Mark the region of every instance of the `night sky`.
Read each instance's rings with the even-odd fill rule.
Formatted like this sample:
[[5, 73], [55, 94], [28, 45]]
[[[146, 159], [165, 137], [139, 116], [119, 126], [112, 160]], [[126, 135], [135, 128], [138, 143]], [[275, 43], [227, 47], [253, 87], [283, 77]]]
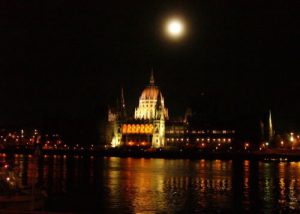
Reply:
[[[119, 94], [120, 86], [124, 87], [125, 97], [129, 111], [132, 115], [142, 90], [148, 82], [151, 68], [153, 67], [156, 80], [164, 95], [171, 117], [183, 115], [187, 107], [200, 105], [201, 93], [214, 103], [219, 116], [246, 128], [248, 123], [258, 124], [257, 120], [266, 115], [269, 108], [272, 110], [275, 129], [280, 130], [292, 129], [297, 130], [300, 124], [300, 96], [298, 72], [299, 72], [299, 52], [300, 24], [296, 1], [181, 1], [61, 1], [1, 1], [0, 8], [0, 123], [1, 127], [16, 126], [38, 126], [71, 134], [78, 133], [96, 137], [98, 124], [105, 118], [108, 105], [112, 105]], [[162, 32], [162, 22], [173, 14], [182, 16], [187, 21], [189, 32], [182, 41], [175, 43], [165, 38]]]

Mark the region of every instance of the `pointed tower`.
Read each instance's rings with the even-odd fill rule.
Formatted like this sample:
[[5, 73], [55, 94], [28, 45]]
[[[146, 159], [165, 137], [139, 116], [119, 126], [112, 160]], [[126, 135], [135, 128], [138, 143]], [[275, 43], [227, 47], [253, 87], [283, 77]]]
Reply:
[[268, 135], [269, 140], [268, 138], [269, 142], [273, 137], [274, 136], [274, 132], [273, 128], [272, 119], [271, 110], [269, 110], [269, 115], [268, 124], [269, 128], [268, 126], [269, 136]]
[[122, 123], [127, 117], [126, 107], [125, 103], [124, 94], [123, 88], [121, 86], [120, 95], [116, 101], [116, 105], [115, 114], [111, 114], [111, 111], [109, 110], [110, 131], [111, 140], [110, 140], [112, 148], [113, 147], [117, 147], [121, 146], [122, 142], [122, 133], [121, 131]]
[[162, 101], [162, 97], [161, 92], [158, 96], [158, 97], [155, 108], [155, 119], [153, 120], [154, 130], [153, 136], [152, 139], [152, 147], [156, 148], [160, 148], [165, 146], [165, 121], [164, 110]]
[[121, 105], [122, 109], [125, 109], [125, 105], [124, 92], [123, 87], [121, 87]]
[[260, 140], [263, 141], [265, 140], [265, 128], [264, 124], [262, 120], [260, 120]]
[[150, 77], [150, 83], [149, 81], [150, 85], [150, 86], [154, 86], [155, 85], [154, 72], [152, 67]]
[[190, 119], [192, 116], [192, 109], [191, 108], [187, 108], [187, 110], [186, 110], [183, 122], [187, 124], [188, 124]]
[[126, 110], [125, 100], [124, 96], [124, 92], [123, 87], [121, 87], [120, 102], [120, 114], [121, 118], [124, 118], [122, 119], [126, 118], [127, 115]]
[[161, 94], [159, 95], [158, 96], [155, 108], [155, 119], [159, 119], [164, 116], [163, 112], [163, 108], [161, 98], [162, 95]]

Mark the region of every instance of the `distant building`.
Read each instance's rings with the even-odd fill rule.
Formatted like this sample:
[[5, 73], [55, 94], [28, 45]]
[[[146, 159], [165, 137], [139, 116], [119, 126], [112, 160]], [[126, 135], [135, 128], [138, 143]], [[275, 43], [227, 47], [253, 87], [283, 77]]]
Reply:
[[123, 90], [121, 90], [120, 100], [115, 108], [108, 108], [108, 121], [106, 135], [106, 141], [110, 147], [130, 147], [153, 148], [170, 148], [193, 147], [218, 149], [231, 144], [234, 138], [235, 130], [221, 129], [202, 129], [197, 126], [191, 126], [189, 123], [189, 119], [192, 115], [191, 109], [189, 108], [183, 120], [176, 121], [169, 119], [168, 109], [165, 104], [164, 98], [159, 88], [155, 83], [153, 72], [151, 72], [150, 80], [149, 83], [142, 92], [139, 101], [139, 105], [135, 109], [133, 117], [128, 116], [124, 97]]
[[127, 117], [123, 92], [121, 94], [121, 101], [120, 105], [114, 110], [110, 108], [108, 114], [108, 133], [109, 139], [108, 137], [109, 142], [111, 137], [111, 147], [130, 146], [136, 146], [149, 147], [160, 148], [165, 146], [165, 122], [168, 118], [168, 110], [165, 106], [163, 96], [158, 86], [155, 85], [154, 77], [152, 71], [149, 84], [143, 91], [140, 97], [139, 102], [139, 106], [135, 110], [134, 118]]

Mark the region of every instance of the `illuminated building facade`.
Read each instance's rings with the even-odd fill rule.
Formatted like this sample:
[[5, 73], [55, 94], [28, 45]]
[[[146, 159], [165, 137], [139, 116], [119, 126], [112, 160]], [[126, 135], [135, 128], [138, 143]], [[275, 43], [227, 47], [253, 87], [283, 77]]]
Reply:
[[[134, 118], [137, 119], [145, 119], [152, 120], [157, 118], [157, 113], [161, 113], [157, 111], [161, 110], [163, 114], [164, 118], [168, 119], [168, 110], [165, 106], [164, 103], [164, 99], [159, 89], [155, 84], [154, 79], [153, 72], [151, 72], [150, 82], [148, 86], [144, 89], [141, 95], [139, 100], [139, 104], [138, 108], [135, 109], [135, 114]], [[160, 108], [161, 106], [161, 109], [157, 109]]]
[[166, 135], [166, 146], [169, 148], [188, 148], [195, 147], [202, 150], [232, 150], [232, 143], [235, 138], [235, 130], [231, 129], [226, 129], [222, 128], [216, 129], [205, 129], [202, 127], [197, 127], [182, 123], [179, 123], [175, 125], [167, 125]]
[[164, 98], [159, 88], [155, 83], [153, 73], [152, 71], [149, 83], [142, 92], [139, 101], [138, 107], [135, 109], [133, 117], [128, 116], [127, 113], [123, 91], [121, 90], [120, 102], [115, 109], [109, 108], [108, 113], [108, 128], [106, 132], [107, 135], [106, 140], [111, 147], [129, 147], [152, 148], [170, 148], [193, 147], [219, 149], [229, 147], [233, 140], [235, 131], [226, 129], [205, 129], [189, 125], [188, 116], [191, 116], [191, 112], [187, 114], [184, 120], [175, 121], [169, 120], [168, 110], [165, 105]]
[[111, 147], [130, 146], [151, 147], [156, 148], [160, 148], [165, 146], [165, 122], [168, 118], [168, 110], [165, 106], [164, 102], [164, 98], [158, 86], [155, 85], [154, 77], [152, 71], [149, 84], [143, 91], [140, 97], [138, 106], [135, 110], [134, 118], [127, 117], [123, 91], [121, 93], [121, 101], [120, 105], [115, 110], [109, 109], [108, 116], [109, 127], [108, 132], [108, 138], [109, 140], [111, 135]]

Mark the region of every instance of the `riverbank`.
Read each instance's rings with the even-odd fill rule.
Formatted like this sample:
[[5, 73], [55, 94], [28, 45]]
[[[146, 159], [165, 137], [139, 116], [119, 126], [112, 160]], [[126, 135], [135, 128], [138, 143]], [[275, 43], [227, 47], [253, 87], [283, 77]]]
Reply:
[[211, 152], [189, 151], [168, 151], [146, 152], [124, 151], [108, 151], [104, 156], [124, 157], [147, 158], [156, 158], [179, 159], [206, 159], [211, 160], [215, 159], [228, 160], [233, 160], [237, 159], [246, 160], [261, 160], [284, 161], [300, 161], [300, 152], [292, 152], [286, 153], [275, 151], [267, 151], [261, 152], [255, 151], [243, 152], [245, 151], [239, 152]]
[[[213, 152], [190, 150], [185, 150], [169, 151], [165, 150], [155, 151], [125, 150], [112, 149], [110, 150], [100, 150], [94, 149], [96, 150], [42, 150], [41, 153], [43, 155], [82, 155], [104, 157], [122, 157], [145, 158], [156, 158], [179, 159], [215, 159], [232, 160], [237, 159], [254, 160], [295, 161], [300, 161], [300, 151], [291, 150], [287, 151], [278, 150], [256, 151], [233, 151]], [[34, 154], [34, 150], [24, 149], [1, 149], [0, 153], [9, 154]]]

